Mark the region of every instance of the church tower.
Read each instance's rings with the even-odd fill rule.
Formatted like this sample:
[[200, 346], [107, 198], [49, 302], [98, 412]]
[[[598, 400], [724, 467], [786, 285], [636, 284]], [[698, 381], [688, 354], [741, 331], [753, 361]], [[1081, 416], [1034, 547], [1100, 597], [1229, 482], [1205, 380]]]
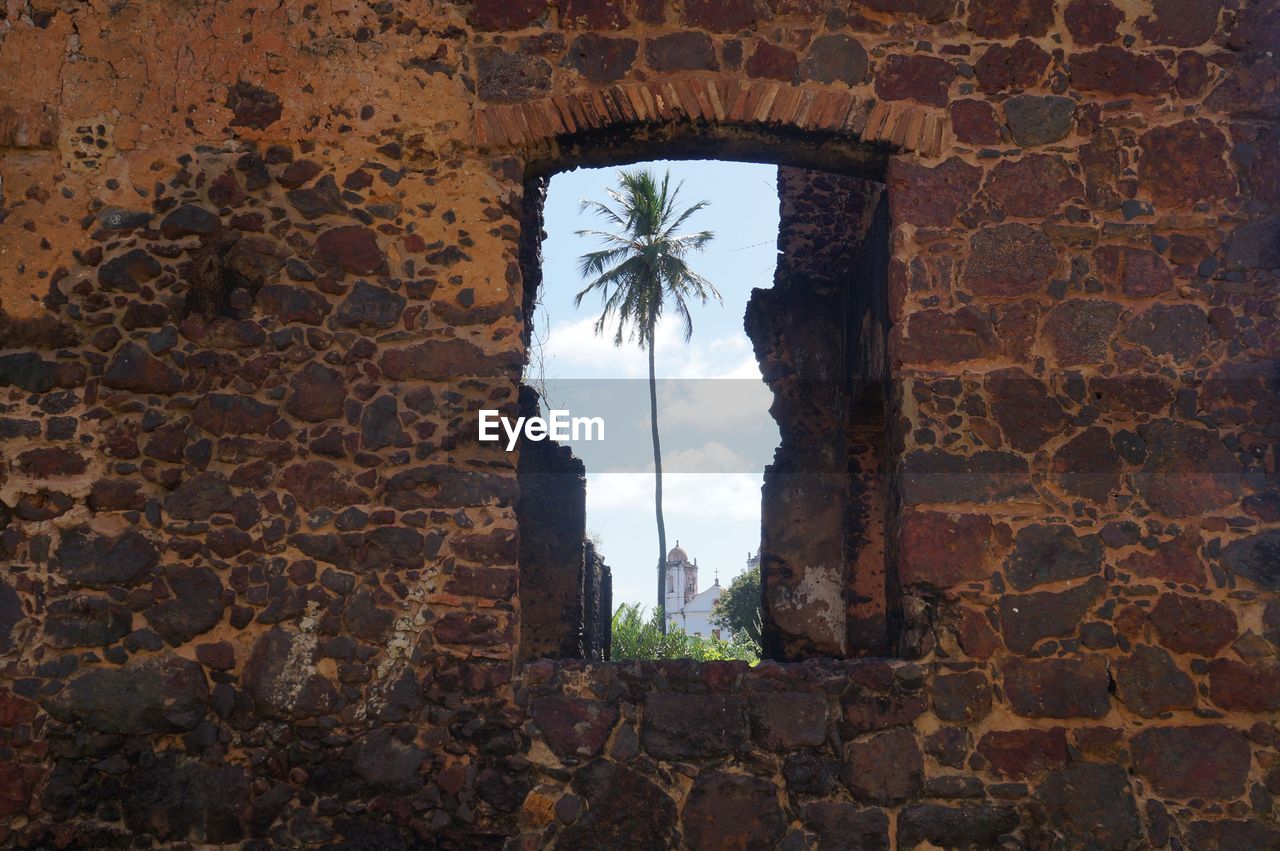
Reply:
[[685, 603], [696, 593], [697, 568], [690, 562], [687, 553], [680, 547], [678, 539], [676, 544], [669, 552], [667, 558], [667, 584], [665, 594], [665, 606], [669, 617], [684, 607]]

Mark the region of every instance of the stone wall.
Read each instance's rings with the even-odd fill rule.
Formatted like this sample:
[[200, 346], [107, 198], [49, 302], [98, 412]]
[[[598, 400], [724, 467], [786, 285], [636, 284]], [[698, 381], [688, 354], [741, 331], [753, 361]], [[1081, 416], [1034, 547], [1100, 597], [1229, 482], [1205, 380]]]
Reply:
[[[1280, 499], [1276, 480], [1280, 14], [1273, 0], [910, 0], [631, 0], [264, 4], [241, 2], [75, 4], [12, 0], [0, 8], [0, 96], [0, 813], [7, 845], [105, 847], [159, 843], [475, 847], [558, 838], [566, 846], [679, 834], [693, 848], [718, 844], [714, 823], [785, 844], [932, 845], [1266, 847], [1277, 844], [1273, 796], [1280, 788]], [[521, 631], [517, 459], [474, 438], [478, 408], [516, 409], [527, 327], [521, 262], [529, 180], [559, 168], [671, 154], [755, 158], [883, 182], [888, 203], [885, 563], [896, 570], [899, 650], [916, 658], [734, 667], [516, 663]], [[777, 716], [776, 703], [810, 707], [809, 724]]]

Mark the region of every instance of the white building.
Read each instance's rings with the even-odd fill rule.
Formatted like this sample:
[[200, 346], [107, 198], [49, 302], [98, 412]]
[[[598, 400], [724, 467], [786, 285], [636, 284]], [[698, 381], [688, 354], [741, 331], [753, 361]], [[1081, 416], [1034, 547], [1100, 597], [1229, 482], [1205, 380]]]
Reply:
[[697, 591], [698, 577], [698, 567], [695, 559], [692, 563], [678, 542], [667, 556], [667, 584], [664, 603], [669, 625], [678, 627], [688, 633], [708, 638], [718, 636], [719, 628], [713, 626], [710, 619], [714, 605], [722, 591], [717, 577], [713, 585], [701, 592]]

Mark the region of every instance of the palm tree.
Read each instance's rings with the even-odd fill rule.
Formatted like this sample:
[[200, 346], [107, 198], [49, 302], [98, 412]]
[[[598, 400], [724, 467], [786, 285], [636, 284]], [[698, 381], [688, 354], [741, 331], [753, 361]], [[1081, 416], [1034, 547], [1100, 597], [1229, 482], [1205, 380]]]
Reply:
[[604, 310], [594, 326], [598, 335], [616, 318], [614, 346], [621, 346], [626, 338], [637, 341], [648, 354], [651, 425], [655, 471], [655, 506], [658, 536], [658, 569], [657, 602], [662, 628], [665, 633], [666, 540], [662, 506], [662, 469], [658, 422], [654, 346], [656, 325], [668, 300], [683, 323], [686, 342], [692, 336], [692, 320], [688, 306], [693, 297], [705, 304], [710, 296], [720, 301], [720, 294], [710, 282], [691, 270], [686, 259], [689, 252], [702, 250], [714, 237], [710, 231], [679, 233], [689, 218], [709, 204], [702, 200], [682, 210], [677, 207], [681, 184], [670, 189], [668, 172], [659, 183], [648, 169], [619, 172], [619, 188], [606, 190], [612, 203], [583, 200], [580, 211], [591, 211], [615, 227], [616, 231], [580, 230], [576, 234], [600, 239], [604, 246], [579, 258], [579, 273], [590, 282], [574, 298], [577, 307], [588, 293], [599, 290]]

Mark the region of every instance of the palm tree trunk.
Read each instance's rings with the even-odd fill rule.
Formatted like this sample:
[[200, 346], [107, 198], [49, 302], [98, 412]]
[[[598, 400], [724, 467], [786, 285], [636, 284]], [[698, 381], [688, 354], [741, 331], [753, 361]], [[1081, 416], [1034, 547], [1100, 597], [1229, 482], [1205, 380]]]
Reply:
[[648, 330], [648, 348], [649, 385], [651, 408], [651, 424], [655, 469], [655, 507], [658, 535], [659, 558], [658, 562], [657, 605], [663, 635], [667, 632], [667, 619], [665, 610], [666, 574], [666, 542], [662, 503], [662, 472], [657, 407], [654, 344], [654, 329], [652, 324]]

